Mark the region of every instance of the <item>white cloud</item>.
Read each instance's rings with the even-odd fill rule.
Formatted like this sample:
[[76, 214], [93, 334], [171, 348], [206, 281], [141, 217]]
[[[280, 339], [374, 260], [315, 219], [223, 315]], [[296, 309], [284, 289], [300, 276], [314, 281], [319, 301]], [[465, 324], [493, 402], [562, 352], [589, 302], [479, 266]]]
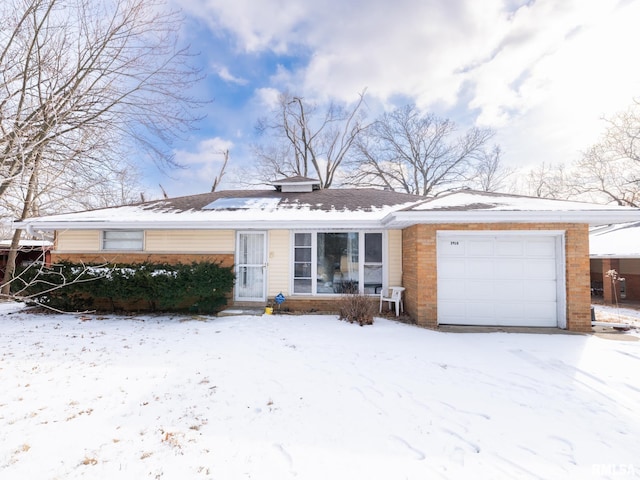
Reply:
[[232, 149], [235, 145], [231, 141], [216, 137], [203, 140], [199, 142], [194, 151], [180, 150], [175, 151], [175, 161], [184, 167], [175, 169], [168, 173], [167, 178], [160, 180], [171, 197], [210, 191], [211, 186], [215, 178], [219, 173], [224, 161], [224, 152], [229, 149], [231, 157], [229, 164], [233, 163], [233, 154]]
[[255, 91], [255, 96], [259, 104], [263, 105], [269, 110], [277, 106], [278, 104], [278, 99], [280, 95], [280, 91], [274, 88], [260, 88]]
[[[640, 33], [634, 25], [640, 16], [640, 6], [637, 2], [614, 9], [593, 10], [593, 16], [554, 50], [531, 67], [529, 75], [517, 90], [516, 112], [506, 116], [508, 121], [498, 130], [500, 142], [504, 145], [506, 156], [512, 163], [529, 164], [571, 162], [579, 158], [581, 152], [597, 141], [606, 126], [601, 118], [625, 109], [632, 102], [632, 98], [640, 95], [640, 68], [634, 51], [640, 43]], [[486, 96], [486, 107], [482, 109], [481, 119], [490, 121], [488, 105], [493, 105], [494, 111], [504, 107]]]
[[233, 147], [233, 142], [218, 137], [203, 140], [199, 142], [195, 151], [191, 151], [179, 150], [175, 152], [175, 160], [182, 165], [215, 165], [222, 162], [224, 158], [223, 153]]
[[229, 71], [228, 67], [221, 65], [214, 65], [213, 68], [214, 70], [221, 79], [227, 82], [236, 84], [241, 85], [245, 85], [249, 82], [245, 79], [240, 77], [235, 76]]
[[505, 157], [517, 162], [568, 159], [579, 149], [586, 147], [602, 127], [598, 119], [623, 108], [640, 94], [640, 67], [635, 50], [640, 43], [640, 31], [636, 24], [640, 14], [640, 2], [619, 2], [614, 0], [538, 0], [534, 2], [493, 0], [452, 0], [448, 2], [433, 0], [369, 0], [310, 2], [287, 0], [234, 0], [206, 0], [189, 5], [196, 0], [179, 0], [187, 10], [204, 18], [215, 32], [223, 29], [232, 34], [241, 52], [305, 53], [302, 61], [279, 67], [276, 73], [257, 86], [254, 97], [271, 106], [279, 89], [294, 88], [305, 96], [351, 100], [366, 86], [370, 98], [388, 105], [399, 99], [413, 101], [423, 109], [440, 109], [436, 113], [471, 111], [479, 124], [498, 128], [498, 138], [505, 146]]
[[234, 34], [237, 44], [237, 48], [241, 51], [252, 53], [259, 52], [269, 49], [279, 53], [284, 53], [296, 42], [295, 33], [298, 25], [307, 18], [308, 12], [306, 3], [288, 0], [265, 0], [258, 2], [251, 0], [236, 0], [232, 1], [224, 0], [173, 0], [181, 7], [194, 16], [202, 18], [207, 22], [213, 32], [224, 29]]

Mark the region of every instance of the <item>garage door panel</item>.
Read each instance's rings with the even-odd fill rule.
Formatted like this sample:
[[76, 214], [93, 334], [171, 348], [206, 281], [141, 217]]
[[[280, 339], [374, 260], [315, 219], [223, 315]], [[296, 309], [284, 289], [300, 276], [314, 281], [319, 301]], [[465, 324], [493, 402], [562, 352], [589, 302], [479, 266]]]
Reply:
[[466, 318], [467, 315], [466, 304], [461, 302], [450, 301], [452, 302], [447, 302], [442, 306], [442, 310], [439, 309], [439, 316], [444, 319], [447, 319], [447, 323], [458, 323]]
[[492, 239], [479, 239], [471, 238], [465, 241], [465, 255], [468, 257], [494, 256], [494, 243]]
[[494, 317], [495, 313], [495, 304], [484, 301], [469, 301], [467, 305], [466, 313], [467, 317], [474, 317], [480, 319], [490, 319]]
[[494, 285], [485, 281], [481, 279], [473, 280], [467, 280], [461, 283], [464, 285], [464, 292], [466, 299], [471, 300], [484, 300], [488, 298], [493, 298], [494, 294]]
[[501, 297], [502, 297], [503, 301], [507, 299], [522, 301], [525, 297], [525, 283], [523, 280], [505, 279], [499, 279], [494, 282], [494, 288], [499, 292]]
[[443, 258], [449, 256], [460, 257], [464, 257], [465, 244], [463, 239], [453, 238], [449, 238], [445, 241], [440, 241], [437, 246], [438, 250], [438, 255]]
[[496, 325], [508, 325], [514, 321], [514, 319], [522, 318], [524, 315], [524, 305], [520, 302], [510, 302], [506, 301], [496, 304], [496, 310], [495, 308], [496, 318]]
[[465, 278], [474, 279], [485, 279], [487, 276], [487, 274], [491, 275], [491, 272], [494, 268], [494, 262], [489, 258], [478, 258], [468, 259], [468, 257], [465, 262], [466, 264], [465, 274], [466, 272]]
[[555, 302], [557, 297], [557, 285], [555, 281], [535, 281], [535, 288], [529, 288], [527, 297], [532, 301], [551, 301]]
[[495, 260], [494, 265], [494, 270], [495, 278], [523, 278], [525, 275], [525, 264], [524, 260], [516, 259], [510, 259], [500, 258]]
[[464, 258], [449, 258], [443, 258], [441, 262], [438, 263], [438, 276], [443, 279], [450, 278], [459, 278], [465, 275], [466, 267], [466, 262]]
[[557, 267], [554, 259], [539, 259], [535, 261], [531, 261], [527, 262], [527, 266], [526, 271], [528, 278], [535, 279], [545, 279], [556, 278]]
[[453, 234], [438, 234], [438, 322], [442, 324], [537, 326], [557, 326], [557, 308], [559, 295], [556, 236], [535, 236], [493, 233], [487, 236], [457, 232]]
[[555, 258], [556, 254], [555, 239], [553, 238], [540, 238], [536, 239], [529, 239], [525, 240], [525, 255], [531, 257], [542, 257]]
[[557, 315], [555, 302], [543, 302], [531, 304], [525, 313], [525, 319], [531, 322], [539, 323], [543, 326], [557, 326], [557, 322], [556, 317]]
[[444, 300], [455, 300], [460, 298], [464, 295], [464, 291], [461, 292], [461, 289], [464, 289], [464, 282], [461, 283], [459, 280], [453, 279], [441, 279], [438, 283], [438, 297]]
[[507, 256], [510, 257], [521, 257], [524, 252], [524, 247], [523, 242], [517, 239], [501, 239], [497, 238], [495, 244], [496, 242], [496, 256], [499, 257]]

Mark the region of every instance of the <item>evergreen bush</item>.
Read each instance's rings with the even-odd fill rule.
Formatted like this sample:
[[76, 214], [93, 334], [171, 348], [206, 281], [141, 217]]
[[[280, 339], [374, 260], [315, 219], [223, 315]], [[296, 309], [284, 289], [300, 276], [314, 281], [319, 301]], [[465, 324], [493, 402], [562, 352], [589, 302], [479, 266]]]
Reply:
[[15, 294], [32, 300], [39, 304], [66, 311], [95, 308], [117, 310], [172, 311], [190, 311], [202, 313], [214, 313], [224, 305], [233, 288], [234, 277], [232, 268], [213, 262], [196, 262], [189, 264], [174, 264], [147, 262], [139, 264], [88, 265], [63, 262], [51, 267], [31, 266], [21, 272], [11, 286]]

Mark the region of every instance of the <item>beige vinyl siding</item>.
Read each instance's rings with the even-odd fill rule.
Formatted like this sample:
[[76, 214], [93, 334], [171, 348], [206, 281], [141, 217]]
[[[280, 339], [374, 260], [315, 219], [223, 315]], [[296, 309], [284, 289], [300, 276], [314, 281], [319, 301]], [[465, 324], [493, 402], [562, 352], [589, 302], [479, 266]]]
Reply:
[[97, 230], [65, 230], [65, 231], [56, 231], [56, 252], [96, 252], [101, 250], [101, 231]]
[[150, 252], [191, 253], [233, 253], [235, 250], [235, 232], [232, 230], [147, 230], [145, 236], [145, 251]]
[[402, 230], [388, 230], [388, 286], [402, 286]]
[[268, 281], [267, 292], [268, 297], [271, 298], [281, 292], [286, 296], [289, 296], [290, 276], [290, 270], [291, 234], [289, 230], [273, 230], [268, 232], [268, 262], [267, 277]]

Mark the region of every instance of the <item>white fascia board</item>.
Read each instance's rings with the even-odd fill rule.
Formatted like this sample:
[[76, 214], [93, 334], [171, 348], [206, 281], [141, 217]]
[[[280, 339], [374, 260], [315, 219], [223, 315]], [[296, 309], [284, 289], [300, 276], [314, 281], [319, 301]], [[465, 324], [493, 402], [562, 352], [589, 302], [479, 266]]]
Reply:
[[561, 236], [565, 234], [566, 230], [532, 230], [523, 229], [519, 230], [436, 230], [436, 236], [445, 238], [449, 236], [465, 236], [470, 237], [493, 236], [498, 235], [502, 237], [519, 237], [528, 236], [526, 237], [534, 236], [543, 237], [554, 236]]
[[286, 221], [264, 221], [254, 220], [242, 222], [234, 221], [187, 221], [183, 222], [173, 221], [150, 221], [146, 222], [124, 221], [96, 221], [52, 222], [23, 222], [17, 227], [25, 229], [30, 233], [41, 231], [92, 230], [178, 230], [231, 230], [280, 229], [284, 230], [295, 229], [336, 229], [343, 230], [376, 229], [382, 228], [380, 220], [334, 220], [323, 222], [317, 220], [309, 219], [310, 220]]
[[588, 224], [592, 226], [636, 221], [640, 221], [640, 209], [633, 211], [620, 211], [604, 210], [590, 211], [586, 210], [576, 211], [448, 211], [392, 212], [382, 219], [382, 224], [388, 228], [402, 228], [418, 224], [477, 223], [567, 223]]

